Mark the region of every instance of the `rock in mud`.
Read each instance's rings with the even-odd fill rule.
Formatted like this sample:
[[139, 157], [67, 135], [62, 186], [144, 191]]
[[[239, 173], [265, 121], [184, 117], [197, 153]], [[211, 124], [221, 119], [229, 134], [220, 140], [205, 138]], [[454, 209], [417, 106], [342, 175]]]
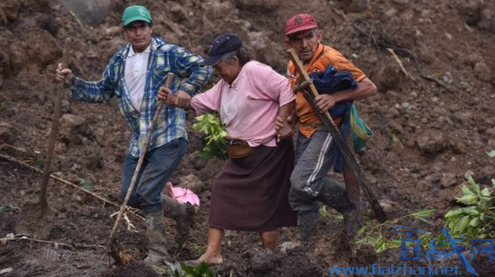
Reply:
[[89, 169], [89, 170], [93, 170], [102, 169], [104, 165], [104, 159], [103, 152], [101, 148], [96, 145], [90, 148], [89, 148], [84, 151], [84, 161], [85, 167]]
[[13, 143], [14, 136], [12, 132], [13, 130], [11, 125], [5, 122], [0, 122], [0, 145], [4, 143], [11, 144]]
[[250, 261], [252, 267], [252, 271], [258, 274], [262, 275], [272, 271], [276, 269], [277, 267], [278, 261], [278, 257], [272, 253], [268, 251], [258, 250], [253, 251]]
[[377, 65], [371, 74], [371, 78], [377, 87], [379, 91], [383, 92], [391, 90], [397, 89], [401, 82], [402, 77], [402, 73], [399, 66], [396, 61], [395, 61], [390, 58], [383, 58]]
[[344, 11], [348, 13], [355, 13], [362, 12], [368, 9], [369, 0], [346, 0], [342, 1]]
[[441, 182], [441, 186], [444, 188], [450, 187], [456, 185], [457, 183], [456, 175], [452, 173], [443, 173], [440, 182]]
[[0, 144], [0, 152], [15, 157], [22, 157], [26, 155], [28, 153], [26, 149], [24, 148], [16, 147], [9, 144], [7, 144], [3, 143], [5, 144]]
[[482, 62], [479, 62], [475, 64], [474, 69], [474, 73], [476, 77], [482, 81], [489, 82], [492, 80], [493, 76], [492, 77], [492, 72], [490, 68], [487, 64]]
[[194, 174], [190, 174], [185, 176], [180, 177], [180, 187], [188, 189], [192, 191], [197, 194], [198, 194], [205, 190], [205, 186], [203, 182], [195, 175]]
[[268, 13], [272, 11], [278, 7], [279, 5], [279, 1], [275, 0], [237, 0], [235, 1], [234, 1], [237, 7], [242, 10], [249, 10], [258, 12], [263, 13]]
[[59, 136], [61, 140], [68, 144], [73, 144], [77, 145], [82, 143], [85, 139], [94, 137], [88, 123], [86, 119], [82, 117], [76, 115], [70, 114], [64, 114], [60, 119], [60, 127]]
[[418, 146], [422, 153], [427, 154], [436, 154], [441, 152], [445, 150], [447, 146], [446, 140], [444, 135], [442, 132], [435, 130], [428, 130], [423, 133], [417, 137], [416, 142]]

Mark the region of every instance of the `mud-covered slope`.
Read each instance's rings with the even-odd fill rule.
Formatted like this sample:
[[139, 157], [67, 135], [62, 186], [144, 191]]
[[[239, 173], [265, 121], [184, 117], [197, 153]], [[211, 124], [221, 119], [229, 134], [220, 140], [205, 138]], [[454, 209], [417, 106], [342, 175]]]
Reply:
[[[379, 96], [359, 102], [360, 110], [375, 132], [368, 151], [361, 158], [373, 184], [384, 190], [391, 189], [399, 193], [412, 187], [428, 193], [433, 190], [440, 199], [435, 205], [444, 205], [451, 196], [451, 190], [461, 183], [465, 172], [471, 170], [484, 182], [493, 175], [493, 162], [483, 153], [495, 147], [494, 97], [492, 72], [495, 59], [490, 47], [494, 41], [494, 1], [410, 1], [400, 0], [364, 1], [308, 1], [302, 4], [273, 1], [204, 1], [184, 0], [180, 1], [143, 1], [153, 13], [155, 33], [196, 53], [204, 55], [210, 40], [221, 32], [231, 31], [239, 33], [251, 48], [255, 58], [283, 72], [286, 60], [282, 34], [285, 20], [296, 12], [309, 12], [315, 15], [324, 34], [324, 42], [337, 48], [364, 70], [379, 87]], [[53, 81], [54, 66], [60, 59], [63, 40], [69, 36], [74, 40], [70, 66], [77, 74], [90, 79], [98, 79], [109, 57], [125, 42], [119, 25], [121, 13], [130, 1], [59, 1], [65, 5], [50, 1], [6, 0], [1, 3], [0, 26], [3, 35], [0, 44], [1, 142], [26, 150], [26, 155], [44, 151], [56, 86]], [[115, 102], [105, 105], [91, 105], [64, 100], [62, 137], [57, 145], [58, 163], [56, 170], [90, 179], [107, 188], [119, 174], [120, 163], [127, 147], [129, 131], [115, 109]], [[393, 49], [411, 77], [407, 77], [386, 47]], [[190, 153], [200, 149], [200, 143], [193, 142]], [[414, 204], [425, 205], [413, 199]]]
[[[359, 154], [358, 158], [375, 193], [392, 213], [393, 217], [428, 208], [439, 209], [435, 216], [440, 223], [442, 213], [454, 205], [454, 197], [460, 193], [460, 186], [467, 174], [474, 174], [476, 180], [486, 185], [495, 175], [495, 159], [491, 159], [484, 153], [495, 148], [495, 106], [494, 77], [495, 55], [492, 50], [495, 43], [495, 1], [463, 0], [416, 1], [402, 0], [377, 0], [373, 1], [343, 0], [338, 1], [310, 0], [301, 2], [244, 0], [227, 1], [207, 0], [140, 1], [152, 11], [155, 34], [204, 56], [210, 41], [221, 32], [237, 32], [247, 43], [256, 59], [269, 64], [281, 73], [285, 72], [286, 59], [283, 32], [285, 21], [297, 12], [313, 13], [324, 33], [323, 42], [340, 50], [368, 75], [379, 87], [379, 95], [358, 103], [359, 110], [375, 133], [365, 152]], [[89, 79], [98, 79], [110, 56], [126, 42], [120, 26], [121, 12], [136, 1], [113, 0], [97, 1], [3, 0], [0, 4], [0, 152], [42, 168], [56, 89], [54, 78], [55, 65], [61, 60], [63, 40], [69, 36], [73, 41], [70, 66], [76, 74]], [[122, 163], [128, 147], [129, 131], [117, 109], [115, 100], [103, 105], [94, 105], [69, 101], [66, 96], [63, 103], [60, 135], [56, 145], [55, 171], [63, 178], [76, 183], [83, 179], [91, 182], [99, 194], [117, 197]], [[206, 163], [195, 156], [202, 146], [200, 135], [191, 130], [189, 151], [172, 180], [179, 184], [194, 182], [201, 186], [211, 184], [223, 162], [215, 160]], [[204, 205], [196, 239], [200, 244], [206, 241], [205, 227], [208, 208]], [[209, 192], [205, 190], [200, 194], [203, 200], [208, 202]]]

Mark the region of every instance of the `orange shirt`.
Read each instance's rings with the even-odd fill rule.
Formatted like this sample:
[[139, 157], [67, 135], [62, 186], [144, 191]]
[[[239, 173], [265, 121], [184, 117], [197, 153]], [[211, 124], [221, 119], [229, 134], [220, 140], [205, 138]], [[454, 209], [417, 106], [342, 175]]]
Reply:
[[[308, 73], [317, 72], [322, 72], [329, 66], [333, 66], [338, 70], [349, 70], [352, 74], [355, 80], [359, 82], [366, 78], [366, 75], [359, 69], [355, 66], [339, 52], [331, 47], [319, 44], [312, 59], [309, 63], [304, 64], [305, 69]], [[302, 92], [298, 91], [296, 97], [296, 113], [299, 120], [298, 128], [300, 133], [309, 138], [316, 132], [317, 126], [322, 124], [322, 123], [317, 114], [304, 97]], [[289, 79], [293, 88], [301, 81], [298, 75], [296, 68], [290, 60], [288, 67]], [[334, 119], [336, 124], [340, 123], [341, 118]]]

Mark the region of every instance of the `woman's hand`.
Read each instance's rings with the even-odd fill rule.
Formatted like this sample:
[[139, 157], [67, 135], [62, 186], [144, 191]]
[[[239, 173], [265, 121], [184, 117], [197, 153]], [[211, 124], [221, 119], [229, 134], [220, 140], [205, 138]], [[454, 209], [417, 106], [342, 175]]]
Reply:
[[275, 124], [275, 129], [277, 133], [277, 139], [284, 139], [291, 138], [293, 134], [293, 130], [294, 124], [293, 116], [291, 115], [284, 119], [279, 116], [277, 116]]

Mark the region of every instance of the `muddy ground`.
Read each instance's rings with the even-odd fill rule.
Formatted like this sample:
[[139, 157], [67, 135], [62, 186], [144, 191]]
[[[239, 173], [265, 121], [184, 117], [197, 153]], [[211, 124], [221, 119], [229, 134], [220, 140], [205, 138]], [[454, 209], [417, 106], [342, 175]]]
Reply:
[[[393, 224], [420, 226], [406, 214], [425, 209], [437, 209], [429, 219], [438, 226], [421, 225], [432, 232], [443, 225], [443, 213], [456, 207], [454, 196], [458, 196], [466, 175], [472, 174], [479, 183], [487, 186], [495, 175], [495, 159], [490, 159], [485, 152], [495, 149], [495, 80], [492, 73], [495, 69], [495, 0], [440, 0], [436, 1], [382, 0], [312, 0], [296, 3], [285, 1], [162, 0], [158, 1], [137, 1], [149, 7], [153, 15], [155, 34], [204, 56], [210, 41], [219, 34], [228, 31], [238, 32], [251, 49], [256, 59], [269, 64], [283, 74], [287, 60], [283, 43], [283, 30], [286, 19], [298, 12], [312, 12], [324, 33], [324, 43], [334, 46], [366, 72], [379, 88], [378, 96], [358, 102], [359, 110], [375, 133], [366, 150], [357, 157], [373, 190], [385, 207]], [[115, 0], [97, 1], [4, 0], [0, 4], [0, 155], [0, 238], [9, 238], [16, 233], [16, 224], [24, 200], [34, 196], [42, 175], [26, 165], [42, 170], [56, 89], [53, 73], [57, 62], [61, 59], [63, 40], [70, 36], [73, 40], [70, 66], [78, 75], [91, 79], [98, 79], [109, 58], [125, 41], [119, 26], [122, 9], [136, 1]], [[63, 100], [60, 135], [57, 141], [53, 172], [64, 181], [51, 180], [49, 190], [49, 203], [58, 212], [47, 243], [19, 239], [4, 240], [0, 246], [0, 276], [153, 276], [154, 272], [141, 263], [147, 251], [143, 220], [129, 211], [128, 217], [137, 229], [130, 231], [123, 224], [118, 231], [118, 239], [136, 262], [125, 268], [113, 268], [104, 248], [115, 218], [108, 217], [119, 209], [75, 187], [80, 186], [117, 205], [121, 166], [127, 149], [130, 132], [117, 110], [116, 101], [101, 105], [72, 102], [67, 97]], [[357, 258], [350, 259], [341, 243], [342, 222], [331, 213], [321, 218], [318, 224], [316, 247], [308, 249], [293, 246], [299, 235], [297, 228], [281, 229], [281, 250], [274, 254], [261, 252], [257, 234], [229, 232], [224, 240], [223, 253], [227, 262], [211, 269], [219, 276], [328, 276], [328, 266], [361, 266], [401, 264], [400, 249], [392, 249], [378, 254], [370, 247], [359, 247]], [[176, 253], [179, 260], [196, 259], [205, 250], [210, 185], [224, 162], [216, 159], [205, 162], [196, 156], [202, 145], [201, 135], [190, 129], [189, 151], [171, 180], [177, 185], [194, 187], [202, 201], [190, 241]], [[471, 261], [480, 276], [494, 276], [493, 267], [485, 257]], [[410, 266], [462, 266], [455, 257], [432, 264], [424, 259], [420, 262], [406, 263]], [[392, 49], [403, 64], [402, 68], [386, 47]], [[172, 239], [174, 221], [167, 221]], [[365, 223], [370, 226], [378, 223], [372, 220]], [[372, 215], [366, 206], [365, 214]]]

